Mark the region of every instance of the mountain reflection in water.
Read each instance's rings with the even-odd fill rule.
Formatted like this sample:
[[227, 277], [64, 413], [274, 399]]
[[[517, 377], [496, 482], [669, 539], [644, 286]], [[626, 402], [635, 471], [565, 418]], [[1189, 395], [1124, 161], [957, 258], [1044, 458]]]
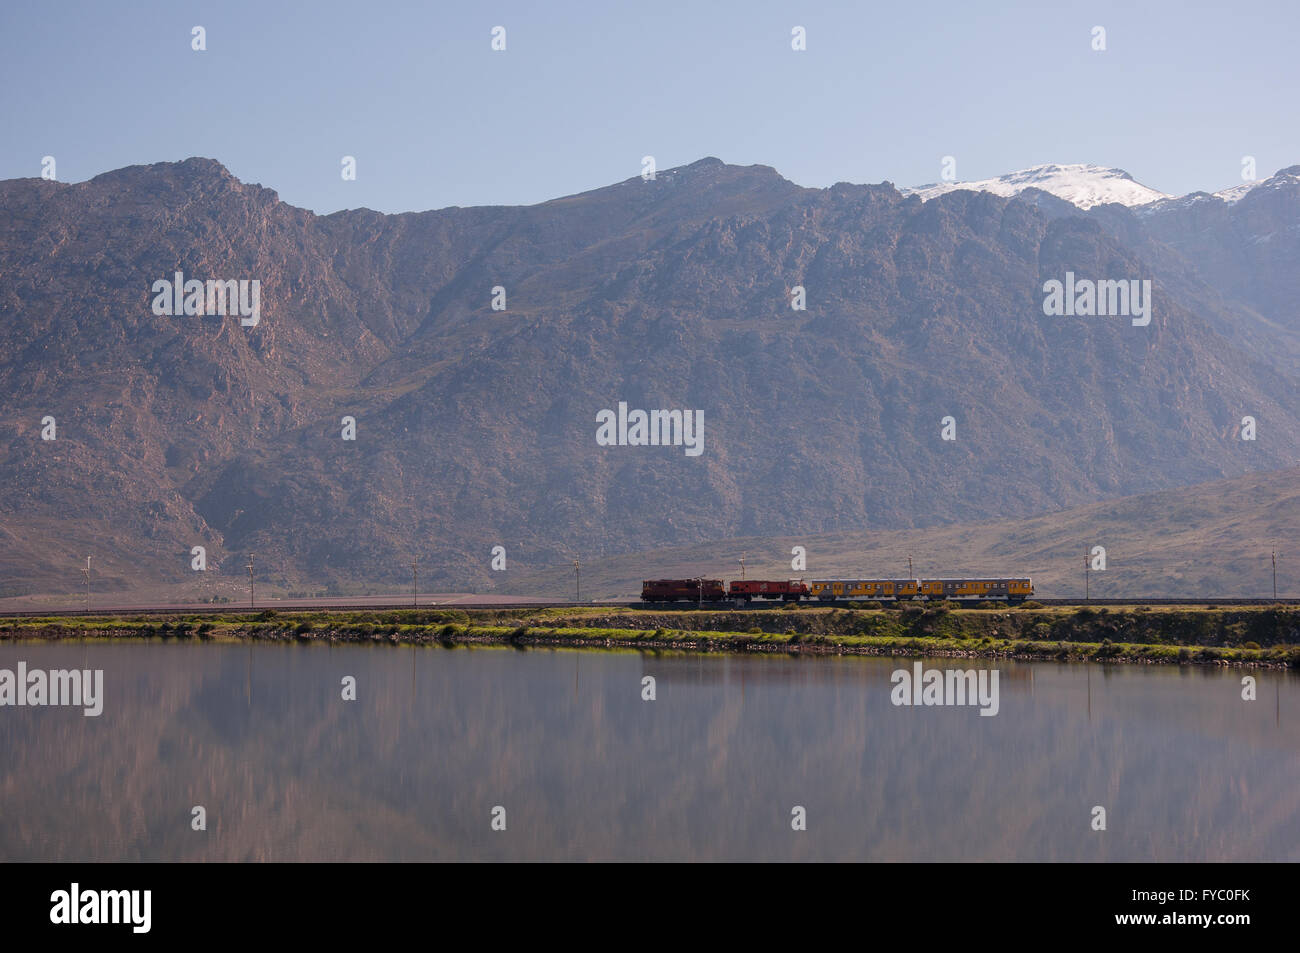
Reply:
[[[1290, 673], [1162, 666], [1095, 666], [927, 658], [925, 668], [998, 668], [1001, 699], [997, 717], [980, 717], [977, 707], [894, 707], [889, 675], [914, 659], [752, 657], [424, 647], [90, 642], [0, 644], [0, 667], [104, 668], [104, 712], [95, 719], [69, 709], [0, 708], [0, 860], [951, 860], [1214, 861], [1299, 859], [1300, 733], [1295, 716], [1300, 680]], [[1258, 681], [1258, 701], [1242, 701], [1241, 678], [1250, 673]], [[207, 831], [190, 830], [194, 805], [206, 807]], [[1106, 807], [1107, 831], [1091, 830], [1093, 805]], [[341, 700], [341, 679], [357, 679], [357, 701]], [[807, 831], [791, 830], [793, 807], [807, 809]], [[656, 701], [641, 700], [644, 675], [655, 676]], [[495, 806], [506, 808], [506, 831], [489, 826]]]

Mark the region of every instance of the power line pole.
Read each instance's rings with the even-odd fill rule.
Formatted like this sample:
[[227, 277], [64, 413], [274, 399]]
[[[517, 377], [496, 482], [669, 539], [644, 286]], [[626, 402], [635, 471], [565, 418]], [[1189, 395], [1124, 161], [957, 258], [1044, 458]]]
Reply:
[[249, 575], [250, 587], [250, 610], [254, 609], [254, 554], [250, 553], [249, 557], [249, 561], [246, 567]]
[[[82, 575], [86, 577], [86, 615], [90, 615], [90, 556], [86, 556], [86, 568], [82, 570]], [[1277, 590], [1278, 586], [1274, 581], [1273, 589]], [[1277, 572], [1273, 572], [1274, 577], [1277, 576]]]
[[742, 576], [742, 580], [745, 579], [745, 555], [743, 552], [740, 558], [739, 557], [739, 562], [741, 570]]
[[581, 603], [580, 588], [580, 562], [576, 558], [574, 562], [575, 574], [575, 603]]
[[908, 560], [908, 578], [911, 579], [915, 578], [913, 570], [913, 562], [912, 557], [909, 553]]

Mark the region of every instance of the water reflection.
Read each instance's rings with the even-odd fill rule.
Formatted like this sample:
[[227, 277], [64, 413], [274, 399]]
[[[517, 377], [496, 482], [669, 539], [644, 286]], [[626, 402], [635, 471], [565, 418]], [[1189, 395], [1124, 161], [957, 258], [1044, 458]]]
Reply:
[[[96, 719], [68, 709], [0, 708], [0, 860], [499, 860], [503, 859], [716, 860], [1300, 860], [1296, 819], [1300, 788], [1299, 679], [1286, 673], [1256, 672], [1259, 702], [1241, 700], [1241, 670], [1000, 663], [1000, 712], [980, 718], [977, 708], [903, 708], [890, 705], [890, 673], [911, 660], [720, 656], [296, 645], [155, 643], [0, 644], [0, 666], [104, 668], [105, 712]], [[506, 807], [508, 829], [495, 833], [488, 825], [494, 805]], [[1092, 805], [1106, 806], [1108, 831], [1090, 830]], [[207, 808], [208, 831], [189, 829], [193, 805]], [[794, 805], [807, 808], [808, 830], [789, 828]], [[657, 701], [642, 701], [642, 675], [655, 676]], [[341, 682], [356, 676], [357, 701], [342, 701]], [[927, 668], [985, 664], [930, 659]]]

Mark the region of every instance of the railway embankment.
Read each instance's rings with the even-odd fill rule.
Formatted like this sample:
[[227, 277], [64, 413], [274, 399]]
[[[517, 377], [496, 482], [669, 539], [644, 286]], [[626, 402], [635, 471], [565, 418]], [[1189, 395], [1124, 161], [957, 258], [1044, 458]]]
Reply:
[[0, 639], [63, 639], [264, 640], [289, 642], [536, 646], [669, 651], [889, 655], [1253, 666], [1300, 668], [1300, 607], [1284, 605], [1241, 607], [1003, 607], [955, 608], [940, 604], [892, 608], [801, 606], [761, 612], [720, 610], [661, 611], [621, 608], [473, 610], [416, 609], [363, 612], [308, 612], [156, 617], [68, 616], [0, 619]]

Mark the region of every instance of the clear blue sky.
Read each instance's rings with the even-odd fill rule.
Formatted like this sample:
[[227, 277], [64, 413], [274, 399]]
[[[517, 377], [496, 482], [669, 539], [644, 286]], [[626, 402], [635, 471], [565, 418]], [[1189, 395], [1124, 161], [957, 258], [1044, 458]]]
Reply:
[[[1260, 178], [1300, 161], [1300, 72], [1295, 45], [1300, 35], [1300, 3], [957, 2], [953, 3], [651, 2], [386, 3], [370, 0], [302, 2], [7, 2], [0, 13], [0, 178], [40, 175], [41, 156], [53, 155], [62, 181], [80, 181], [121, 166], [204, 155], [222, 161], [238, 178], [275, 188], [283, 200], [321, 212], [364, 206], [390, 212], [460, 205], [533, 203], [639, 175], [641, 156], [651, 154], [661, 170], [712, 154], [732, 164], [766, 163], [802, 186], [888, 181], [907, 186], [936, 181], [944, 154], [956, 157], [959, 180], [981, 179], [1044, 162], [1091, 162], [1125, 169], [1144, 184], [1173, 194], [1239, 184], [1241, 156], [1256, 156]], [[807, 52], [791, 51], [790, 30], [807, 27]], [[344, 154], [358, 158], [357, 181], [339, 177]], [[191, 27], [206, 27], [207, 51], [191, 51]], [[490, 30], [506, 26], [507, 51], [492, 52]], [[1090, 30], [1105, 26], [1108, 50], [1093, 52]]]

